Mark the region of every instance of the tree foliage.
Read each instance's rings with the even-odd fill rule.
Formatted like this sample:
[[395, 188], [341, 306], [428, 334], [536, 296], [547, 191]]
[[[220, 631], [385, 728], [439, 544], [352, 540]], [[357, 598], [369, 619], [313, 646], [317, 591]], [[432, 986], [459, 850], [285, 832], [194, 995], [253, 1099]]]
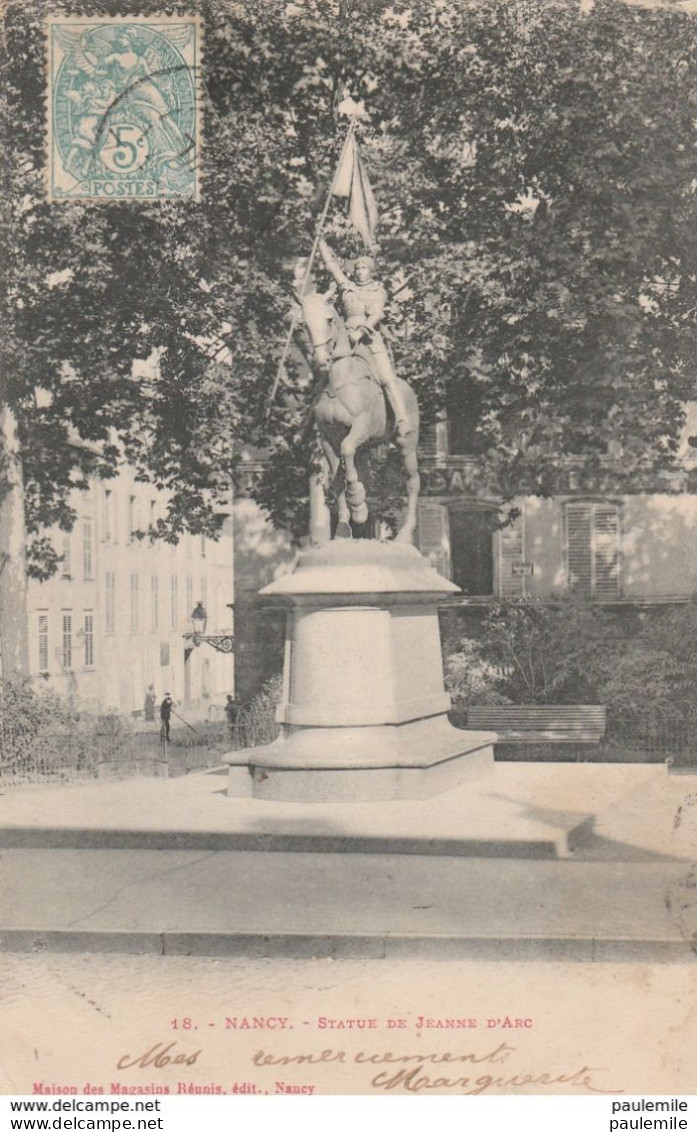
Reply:
[[607, 735], [616, 746], [647, 750], [692, 745], [697, 729], [697, 709], [694, 692], [697, 681], [697, 595], [685, 604], [648, 611], [610, 611], [579, 595], [566, 595], [551, 603], [529, 598], [493, 603], [476, 633], [457, 634], [452, 623], [445, 651], [446, 682], [457, 712], [472, 705], [511, 704], [601, 704], [607, 706]]
[[[62, 696], [48, 687], [37, 686], [27, 677], [16, 674], [0, 679], [0, 771], [11, 775], [5, 782], [21, 782], [27, 778], [50, 774], [69, 778], [80, 772], [90, 776], [96, 776], [99, 755], [114, 754], [119, 751], [129, 730], [128, 720], [117, 716], [95, 717], [79, 712], [69, 697]], [[96, 736], [100, 736], [100, 749], [98, 754]]]
[[529, 598], [494, 603], [487, 612], [479, 636], [463, 636], [452, 650], [446, 649], [446, 670], [448, 687], [458, 705], [493, 703], [547, 704], [558, 703], [607, 703], [609, 676], [631, 637], [613, 615], [604, 612], [591, 602], [572, 595], [552, 604]]
[[[113, 475], [122, 446], [143, 477], [171, 492], [170, 514], [158, 533], [174, 539], [183, 528], [214, 534], [220, 524], [238, 445], [249, 443], [273, 452], [269, 470], [254, 490], [277, 522], [300, 530], [312, 447], [303, 437], [310, 395], [295, 367], [270, 413], [264, 412], [288, 322], [288, 258], [308, 250], [346, 128], [335, 109], [345, 92], [365, 105], [359, 136], [380, 208], [380, 272], [392, 295], [393, 345], [398, 371], [416, 387], [426, 420], [445, 404], [473, 418], [472, 432], [505, 493], [549, 490], [561, 455], [574, 453], [596, 461], [612, 441], [621, 442], [627, 484], [640, 463], [670, 464], [693, 383], [697, 263], [695, 114], [697, 95], [697, 23], [688, 15], [601, 0], [587, 13], [573, 0], [373, 0], [368, 4], [344, 0], [200, 0], [205, 31], [203, 188], [201, 202], [48, 204], [44, 197], [45, 0], [9, 1], [4, 14], [8, 54], [3, 130], [12, 142], [7, 168], [9, 309], [6, 319], [7, 397], [20, 420], [29, 531], [73, 522], [67, 493], [90, 473]], [[358, 249], [338, 202], [331, 210], [328, 233], [342, 255]], [[150, 380], [133, 379], [133, 363], [157, 355], [160, 363]], [[118, 5], [87, 0], [78, 12], [105, 15]], [[141, 0], [142, 14], [161, 10], [157, 0]]]

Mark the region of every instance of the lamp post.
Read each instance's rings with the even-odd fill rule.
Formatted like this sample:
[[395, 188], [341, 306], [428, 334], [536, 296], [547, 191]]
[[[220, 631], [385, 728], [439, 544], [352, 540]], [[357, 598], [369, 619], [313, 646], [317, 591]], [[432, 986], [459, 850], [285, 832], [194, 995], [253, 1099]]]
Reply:
[[204, 642], [211, 645], [215, 650], [227, 654], [234, 652], [234, 637], [232, 632], [226, 633], [206, 634], [207, 612], [202, 602], [199, 601], [190, 615], [192, 631], [183, 635], [184, 639], [191, 642], [197, 648]]

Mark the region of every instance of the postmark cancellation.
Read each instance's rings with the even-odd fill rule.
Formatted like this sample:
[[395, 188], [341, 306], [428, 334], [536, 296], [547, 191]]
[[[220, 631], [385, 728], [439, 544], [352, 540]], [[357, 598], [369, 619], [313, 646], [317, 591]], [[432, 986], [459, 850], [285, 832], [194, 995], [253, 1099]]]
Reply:
[[195, 16], [162, 17], [52, 17], [47, 24], [48, 56], [48, 193], [51, 200], [89, 199], [102, 201], [119, 200], [198, 199], [201, 141], [200, 86], [202, 40], [200, 23]]

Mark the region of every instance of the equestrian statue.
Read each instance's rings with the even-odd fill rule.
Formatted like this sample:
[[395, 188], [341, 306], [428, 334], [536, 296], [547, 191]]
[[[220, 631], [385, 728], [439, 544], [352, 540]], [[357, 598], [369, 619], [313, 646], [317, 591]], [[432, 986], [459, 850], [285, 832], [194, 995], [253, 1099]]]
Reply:
[[363, 256], [355, 261], [356, 280], [351, 279], [344, 271], [325, 240], [319, 240], [319, 249], [326, 267], [340, 289], [343, 319], [327, 295], [318, 293], [314, 276], [305, 261], [297, 261], [293, 290], [311, 362], [322, 383], [314, 398], [312, 414], [318, 429], [323, 456], [322, 466], [311, 491], [310, 538], [317, 544], [327, 540], [329, 527], [326, 497], [328, 489], [338, 483], [338, 519], [335, 537], [352, 537], [352, 524], [364, 524], [368, 519], [366, 492], [360, 476], [359, 450], [394, 441], [400, 449], [407, 482], [407, 505], [404, 519], [395, 540], [410, 543], [415, 533], [420, 482], [417, 458], [419, 430], [419, 411], [415, 394], [406, 382], [396, 377], [380, 328], [387, 297], [384, 287], [374, 279], [375, 264], [371, 256]]

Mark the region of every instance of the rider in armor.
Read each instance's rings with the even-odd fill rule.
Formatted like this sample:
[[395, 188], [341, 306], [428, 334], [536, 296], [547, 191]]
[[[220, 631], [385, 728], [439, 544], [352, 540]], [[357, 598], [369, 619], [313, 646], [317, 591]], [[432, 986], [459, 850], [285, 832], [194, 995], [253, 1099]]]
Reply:
[[384, 390], [394, 414], [399, 435], [405, 435], [409, 424], [403, 397], [379, 326], [383, 318], [387, 297], [385, 289], [374, 277], [375, 263], [371, 256], [361, 256], [355, 260], [355, 282], [346, 274], [325, 240], [321, 238], [319, 247], [325, 266], [340, 288], [345, 322], [349, 339], [356, 353], [366, 361]]

